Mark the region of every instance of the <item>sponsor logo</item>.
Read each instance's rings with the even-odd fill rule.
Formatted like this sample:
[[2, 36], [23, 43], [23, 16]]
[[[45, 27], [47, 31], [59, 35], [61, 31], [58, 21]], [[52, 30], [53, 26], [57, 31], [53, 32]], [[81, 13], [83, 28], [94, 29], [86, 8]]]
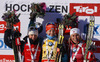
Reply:
[[74, 9], [77, 10], [75, 11], [80, 13], [85, 12], [87, 14], [92, 14], [96, 12], [97, 12], [97, 6], [94, 6], [94, 9], [90, 9], [89, 6], [85, 7], [81, 6], [74, 6]]
[[49, 7], [46, 11], [46, 12], [55, 13], [67, 13], [68, 11], [68, 6], [60, 5], [49, 5]]
[[94, 29], [94, 35], [100, 36], [100, 24], [95, 24]]
[[[30, 7], [32, 6], [28, 4], [7, 4], [6, 2], [5, 7], [5, 11], [13, 11], [11, 10], [21, 11], [21, 13], [26, 13], [24, 14], [28, 13], [29, 14], [31, 10]], [[65, 5], [59, 5], [61, 4], [57, 5], [55, 4], [52, 4], [48, 5], [48, 8], [46, 10], [47, 13], [67, 13], [68, 11], [68, 7], [65, 3]]]
[[6, 23], [2, 21], [0, 21], [0, 33], [4, 33], [4, 32], [6, 29], [5, 24], [6, 26]]
[[30, 5], [26, 4], [28, 5], [24, 4], [19, 5], [21, 4], [5, 4], [5, 11], [9, 11], [8, 10], [12, 11], [13, 10], [25, 12], [29, 12], [30, 10]]
[[[4, 21], [0, 21], [0, 33], [4, 33], [6, 29], [6, 22]], [[14, 29], [18, 28], [19, 32], [20, 30], [20, 22], [14, 25]]]
[[96, 16], [100, 16], [99, 12], [100, 12], [99, 10], [100, 6], [100, 4], [95, 4], [91, 3], [93, 4], [89, 3], [71, 3], [70, 6], [70, 12], [72, 15], [73, 12], [77, 12], [75, 13], [79, 16], [88, 16], [92, 15]]
[[3, 41], [3, 38], [0, 38], [0, 50], [11, 50], [11, 48], [10, 48], [6, 45], [5, 44]]
[[15, 62], [14, 57], [14, 55], [0, 55], [0, 62]]
[[[95, 24], [94, 27], [94, 33], [93, 31], [94, 36], [100, 36], [100, 24]], [[87, 31], [87, 27], [88, 26], [84, 25], [84, 32], [86, 35]]]

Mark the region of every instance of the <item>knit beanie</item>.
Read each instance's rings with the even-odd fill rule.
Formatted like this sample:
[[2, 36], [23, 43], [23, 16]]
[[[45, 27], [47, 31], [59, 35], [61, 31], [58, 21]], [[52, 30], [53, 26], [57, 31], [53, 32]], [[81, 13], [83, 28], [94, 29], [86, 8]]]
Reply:
[[80, 30], [77, 28], [72, 28], [70, 31], [70, 36], [75, 33], [76, 33], [80, 35]]
[[38, 36], [38, 29], [33, 26], [30, 26], [28, 31], [28, 35], [29, 35], [33, 34]]
[[54, 29], [55, 31], [55, 25], [52, 23], [47, 23], [46, 28], [46, 32], [49, 30]]

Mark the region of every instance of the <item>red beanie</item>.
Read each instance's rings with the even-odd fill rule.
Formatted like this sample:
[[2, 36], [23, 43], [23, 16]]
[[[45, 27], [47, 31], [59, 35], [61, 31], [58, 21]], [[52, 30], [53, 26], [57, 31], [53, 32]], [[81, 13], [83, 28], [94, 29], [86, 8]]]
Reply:
[[55, 25], [53, 24], [48, 24], [50, 25], [46, 25], [46, 32], [49, 30], [54, 29], [55, 31]]

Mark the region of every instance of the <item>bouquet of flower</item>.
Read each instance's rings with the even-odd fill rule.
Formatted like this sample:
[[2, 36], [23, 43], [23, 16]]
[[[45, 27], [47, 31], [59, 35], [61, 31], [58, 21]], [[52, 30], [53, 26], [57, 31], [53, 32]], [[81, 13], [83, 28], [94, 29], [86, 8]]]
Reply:
[[33, 3], [31, 5], [31, 10], [32, 12], [30, 14], [30, 19], [35, 18], [35, 16], [42, 16], [42, 18], [45, 14], [46, 10], [46, 4], [45, 3], [41, 3], [37, 4]]
[[15, 11], [10, 12], [9, 10], [6, 14], [5, 12], [2, 17], [4, 21], [8, 22], [9, 23], [15, 24], [19, 22], [21, 20], [18, 19], [20, 15], [21, 14], [16, 15], [15, 12]]
[[13, 26], [13, 24], [15, 24], [19, 22], [21, 20], [18, 19], [20, 15], [21, 14], [16, 15], [15, 12], [15, 11], [10, 12], [9, 10], [6, 14], [5, 12], [2, 17], [5, 22], [6, 20], [7, 26], [5, 27], [10, 28], [14, 27]]
[[78, 16], [76, 16], [76, 13], [73, 13], [72, 16], [69, 12], [68, 14], [65, 14], [63, 20], [65, 24], [65, 25], [73, 27], [76, 27], [78, 23]]

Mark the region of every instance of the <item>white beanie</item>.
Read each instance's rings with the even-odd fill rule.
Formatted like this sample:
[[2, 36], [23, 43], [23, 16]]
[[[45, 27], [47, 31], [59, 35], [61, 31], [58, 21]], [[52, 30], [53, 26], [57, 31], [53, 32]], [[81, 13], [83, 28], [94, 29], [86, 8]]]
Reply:
[[77, 28], [72, 28], [70, 31], [70, 36], [75, 33], [76, 33], [80, 35], [80, 30]]
[[[29, 35], [33, 34], [38, 36], [38, 30], [37, 28], [36, 30], [32, 25], [29, 29], [28, 34]], [[32, 29], [31, 30], [32, 27], [34, 28]]]

